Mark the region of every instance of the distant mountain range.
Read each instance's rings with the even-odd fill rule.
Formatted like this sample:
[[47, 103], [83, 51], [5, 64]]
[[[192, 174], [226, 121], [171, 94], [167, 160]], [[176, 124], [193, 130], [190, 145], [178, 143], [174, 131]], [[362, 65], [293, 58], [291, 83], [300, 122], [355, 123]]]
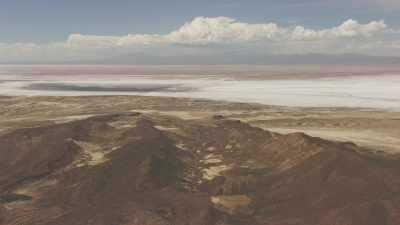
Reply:
[[101, 59], [89, 60], [78, 60], [46, 62], [44, 61], [25, 61], [3, 62], [3, 64], [85, 64], [128, 65], [219, 65], [226, 64], [269, 65], [393, 65], [400, 64], [400, 57], [382, 56], [375, 56], [356, 54], [313, 54], [291, 55], [266, 54], [258, 53], [243, 53], [234, 52], [230, 53], [221, 53], [199, 54], [197, 55], [193, 54], [167, 55], [163, 56], [145, 53], [140, 53], [128, 54], [115, 57], [102, 57]]
[[108, 64], [164, 64], [168, 65], [172, 64], [183, 65], [204, 64], [208, 65], [219, 64], [258, 64], [262, 65], [289, 64], [336, 64], [340, 65], [345, 64], [396, 64], [400, 63], [400, 57], [372, 56], [367, 55], [349, 54], [332, 55], [320, 54], [290, 55], [253, 54], [233, 53], [227, 54], [194, 55], [164, 56], [158, 56], [146, 54], [134, 54], [93, 61], [93, 63]]

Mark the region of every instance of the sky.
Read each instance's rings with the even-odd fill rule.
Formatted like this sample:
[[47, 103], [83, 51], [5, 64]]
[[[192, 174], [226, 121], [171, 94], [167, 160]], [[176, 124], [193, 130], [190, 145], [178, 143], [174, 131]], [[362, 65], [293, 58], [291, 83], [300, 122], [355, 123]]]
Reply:
[[156, 56], [215, 55], [229, 56], [230, 52], [242, 52], [247, 54], [308, 54], [312, 53], [323, 54], [360, 54], [386, 56], [400, 56], [400, 0], [239, 0], [173, 0], [169, 1], [158, 0], [134, 1], [122, 0], [0, 0], [0, 63], [27, 61], [57, 62], [76, 60], [93, 60], [142, 54]]

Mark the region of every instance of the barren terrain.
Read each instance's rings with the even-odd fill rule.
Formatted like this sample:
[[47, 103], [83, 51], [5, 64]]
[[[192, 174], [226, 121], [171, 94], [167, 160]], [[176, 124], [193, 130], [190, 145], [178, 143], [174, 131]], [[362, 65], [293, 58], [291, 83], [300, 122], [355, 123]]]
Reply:
[[310, 135], [333, 140], [346, 141], [352, 141], [359, 145], [392, 153], [400, 153], [400, 112], [391, 112], [379, 110], [350, 108], [314, 108], [296, 107], [268, 106], [260, 104], [251, 104], [181, 98], [146, 97], [133, 96], [93, 96], [89, 97], [0, 97], [0, 134], [17, 128], [68, 121], [98, 115], [135, 111], [159, 115], [168, 115], [185, 119], [205, 120], [216, 115], [222, 115], [228, 118], [241, 120], [254, 126], [283, 133], [298, 132], [304, 132]]
[[400, 223], [400, 169], [399, 165], [400, 113], [375, 110], [343, 108], [309, 108], [274, 106], [183, 98], [120, 96], [36, 97], [0, 97], [0, 225], [180, 225], [332, 225], [396, 225]]

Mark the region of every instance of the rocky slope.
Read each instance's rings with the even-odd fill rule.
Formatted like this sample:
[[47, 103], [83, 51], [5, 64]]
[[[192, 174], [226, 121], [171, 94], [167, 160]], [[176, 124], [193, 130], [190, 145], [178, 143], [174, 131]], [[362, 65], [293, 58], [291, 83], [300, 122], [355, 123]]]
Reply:
[[144, 115], [139, 113], [110, 114], [62, 123], [19, 129], [0, 136], [0, 225], [11, 225], [238, 225], [400, 225], [400, 162], [397, 157], [361, 148], [351, 143], [328, 141], [298, 133], [283, 135], [263, 130], [239, 121], [229, 120], [219, 116], [206, 120], [184, 120], [169, 116]]

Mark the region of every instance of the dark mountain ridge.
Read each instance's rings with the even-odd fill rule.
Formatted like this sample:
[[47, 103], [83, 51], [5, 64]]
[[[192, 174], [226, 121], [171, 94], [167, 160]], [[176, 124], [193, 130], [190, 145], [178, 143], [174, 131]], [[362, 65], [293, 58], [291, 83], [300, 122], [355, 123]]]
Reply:
[[332, 225], [397, 225], [400, 221], [400, 164], [397, 156], [390, 156], [362, 148], [350, 143], [329, 141], [299, 133], [283, 135], [256, 128], [240, 121], [227, 120], [221, 117], [205, 120], [184, 120], [167, 116], [152, 116], [135, 113], [98, 116], [65, 123], [16, 130], [0, 137], [0, 224], [9, 225], [87, 225], [91, 224], [100, 225], [198, 225], [268, 225]]

